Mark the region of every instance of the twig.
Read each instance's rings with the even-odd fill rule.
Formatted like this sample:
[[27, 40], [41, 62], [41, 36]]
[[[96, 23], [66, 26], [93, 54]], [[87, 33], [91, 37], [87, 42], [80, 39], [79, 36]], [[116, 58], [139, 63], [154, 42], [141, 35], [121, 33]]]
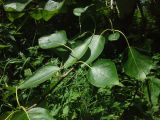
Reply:
[[74, 68], [71, 68], [71, 69], [62, 75], [59, 80], [49, 91], [42, 95], [40, 99], [37, 103], [38, 106], [44, 99], [45, 97], [46, 99], [46, 96], [54, 90], [64, 79], [68, 74], [74, 70]]

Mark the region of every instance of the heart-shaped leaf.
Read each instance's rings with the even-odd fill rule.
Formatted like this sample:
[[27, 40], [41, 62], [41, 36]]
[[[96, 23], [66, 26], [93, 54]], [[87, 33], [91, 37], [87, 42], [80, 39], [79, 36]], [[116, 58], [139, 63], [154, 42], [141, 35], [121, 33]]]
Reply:
[[24, 8], [33, 0], [11, 0], [13, 1], [6, 2], [6, 4], [4, 6], [5, 11], [16, 11], [20, 12], [24, 10]]
[[39, 38], [39, 45], [42, 49], [46, 49], [58, 47], [64, 44], [66, 44], [67, 40], [67, 36], [65, 31], [59, 31], [57, 32], [47, 36], [42, 36], [44, 37]]
[[117, 41], [120, 37], [120, 33], [119, 32], [115, 32], [113, 33], [108, 36], [108, 40], [111, 41]]
[[64, 68], [67, 68], [71, 66], [75, 63], [84, 55], [88, 48], [89, 42], [87, 39], [84, 43], [82, 43], [74, 48], [71, 53], [69, 57], [65, 63], [64, 64]]
[[139, 80], [143, 80], [147, 77], [146, 76], [150, 71], [153, 66], [153, 64], [151, 58], [140, 53], [136, 50], [134, 48], [130, 48], [128, 51], [128, 58], [126, 62], [124, 64], [124, 70], [126, 74]]
[[[28, 115], [30, 120], [53, 120], [53, 118], [48, 111], [49, 110], [43, 109], [45, 108], [35, 107], [37, 108], [33, 108], [27, 111]], [[19, 111], [14, 114], [13, 115], [10, 120], [28, 120], [28, 118], [25, 112], [23, 111]]]
[[20, 89], [31, 88], [35, 87], [44, 82], [50, 78], [57, 72], [61, 69], [57, 66], [47, 65], [43, 67], [36, 71], [32, 76], [25, 80], [26, 81], [22, 83], [18, 88]]
[[110, 88], [114, 86], [115, 85], [120, 85], [118, 77], [116, 68], [114, 63], [110, 60], [104, 59], [100, 59], [102, 60], [99, 60], [95, 63], [94, 64], [89, 71], [88, 75], [88, 79], [91, 84], [97, 87], [106, 87], [106, 86]]
[[88, 58], [86, 62], [85, 60], [85, 63], [90, 64], [91, 63], [100, 55], [104, 48], [105, 42], [105, 38], [102, 36], [98, 35], [95, 35], [91, 36], [88, 40], [90, 41], [89, 45], [90, 53], [91, 51], [89, 58]]

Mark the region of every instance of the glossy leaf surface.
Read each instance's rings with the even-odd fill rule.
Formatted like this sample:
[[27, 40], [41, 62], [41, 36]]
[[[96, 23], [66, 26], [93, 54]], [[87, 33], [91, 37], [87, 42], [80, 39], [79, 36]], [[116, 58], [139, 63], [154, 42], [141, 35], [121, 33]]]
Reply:
[[119, 81], [117, 71], [115, 65], [111, 60], [106, 59], [103, 59], [96, 61], [93, 65], [89, 71], [88, 75], [88, 79], [91, 84], [97, 87], [106, 87], [106, 86], [110, 88], [114, 86], [114, 85], [118, 85], [120, 84]]
[[105, 42], [105, 38], [102, 36], [98, 35], [95, 35], [91, 36], [89, 39], [88, 37], [89, 45], [89, 50], [90, 52], [89, 57], [85, 62], [85, 63], [90, 64], [91, 63], [100, 55], [104, 48]]
[[25, 80], [26, 81], [22, 83], [18, 88], [20, 89], [31, 88], [35, 87], [49, 79], [57, 72], [61, 69], [57, 66], [48, 65], [46, 66], [45, 66], [36, 71], [32, 76]]
[[65, 31], [59, 31], [57, 32], [47, 36], [44, 36], [40, 38], [39, 38], [38, 42], [39, 40], [39, 45], [42, 49], [46, 49], [58, 47], [64, 44], [66, 44], [67, 40], [67, 36]]
[[[130, 48], [131, 50], [128, 50], [128, 58], [127, 60], [124, 64], [124, 70], [126, 74], [139, 80], [143, 80], [147, 77], [146, 76], [150, 71], [153, 66], [153, 64], [151, 58], [140, 53], [135, 49], [134, 48]], [[132, 54], [131, 52], [132, 51]]]
[[80, 43], [82, 44], [76, 46], [72, 51], [69, 57], [65, 63], [64, 64], [64, 68], [67, 68], [71, 66], [75, 63], [84, 55], [88, 48], [89, 42], [87, 39], [84, 43]]

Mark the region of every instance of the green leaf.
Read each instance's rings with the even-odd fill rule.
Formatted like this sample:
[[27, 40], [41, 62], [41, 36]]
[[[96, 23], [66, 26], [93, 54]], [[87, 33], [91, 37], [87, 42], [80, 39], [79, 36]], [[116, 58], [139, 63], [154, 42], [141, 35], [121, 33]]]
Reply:
[[109, 41], [117, 41], [120, 37], [120, 33], [118, 32], [114, 32], [114, 33], [109, 35], [108, 38]]
[[[27, 111], [28, 115], [29, 115], [29, 119], [32, 120], [53, 120], [53, 119], [49, 112], [47, 112], [49, 111], [43, 108], [37, 107], [35, 108], [33, 108]], [[28, 118], [25, 112], [23, 111], [19, 111], [15, 113], [10, 120], [28, 120]]]
[[22, 17], [25, 13], [21, 13], [17, 12], [18, 13], [7, 13], [8, 19], [13, 22], [15, 20]]
[[64, 68], [67, 68], [71, 66], [75, 63], [84, 55], [88, 48], [89, 42], [87, 39], [85, 42], [75, 47], [72, 51], [69, 57], [65, 63], [64, 64]]
[[85, 12], [87, 10], [86, 7], [84, 8], [76, 8], [73, 10], [73, 14], [76, 16], [81, 16], [81, 14]]
[[76, 16], [81, 16], [81, 14], [85, 12], [89, 7], [93, 5], [93, 4], [90, 5], [83, 8], [76, 8], [73, 10], [73, 14]]
[[90, 51], [90, 55], [88, 59], [87, 58], [87, 62], [86, 60], [85, 63], [90, 64], [91, 63], [100, 55], [104, 48], [105, 42], [105, 38], [102, 36], [98, 35], [94, 35], [92, 36], [88, 39], [90, 42], [89, 47]]
[[12, 46], [9, 45], [4, 45], [0, 44], [0, 49], [4, 49]]
[[30, 12], [30, 16], [36, 20], [39, 20], [43, 18], [42, 11], [43, 13], [43, 8], [37, 8], [37, 9]]
[[[32, 0], [15, 0], [9, 1], [9, 0], [5, 2], [4, 6], [4, 10], [8, 12], [9, 12], [11, 13], [7, 13], [8, 18], [10, 21], [14, 21], [14, 20], [19, 18], [23, 16], [25, 13], [22, 13], [22, 12], [25, 8]], [[17, 12], [14, 12], [15, 11]]]
[[30, 119], [31, 120], [53, 120], [53, 118], [50, 114], [48, 110], [44, 109], [45, 108], [35, 107], [37, 108], [33, 108], [28, 111], [28, 112]]
[[60, 2], [56, 2], [52, 0], [49, 0], [46, 4], [44, 8], [44, 10], [42, 14], [43, 14], [43, 18], [46, 22], [47, 21], [52, 17], [58, 13], [59, 13], [59, 12], [62, 7], [64, 3], [64, 1]]
[[150, 83], [151, 97], [151, 99], [153, 106], [154, 111], [157, 111], [159, 107], [158, 102], [159, 97], [160, 93], [160, 79], [156, 78], [152, 77], [154, 78], [151, 78]]
[[69, 112], [69, 106], [65, 106], [63, 109], [63, 114], [61, 115], [65, 116], [68, 116]]
[[6, 3], [4, 6], [5, 11], [15, 11], [20, 12], [24, 10], [24, 8], [33, 0], [14, 0], [10, 1], [4, 3]]
[[65, 31], [59, 31], [57, 32], [47, 36], [44, 36], [40, 38], [39, 38], [38, 42], [39, 40], [39, 45], [42, 49], [46, 49], [58, 47], [64, 45], [62, 44], [66, 44], [67, 40], [67, 36]]
[[[149, 57], [139, 53], [138, 51], [133, 48], [130, 48], [130, 50], [128, 50], [128, 58], [126, 62], [124, 64], [124, 71], [128, 76], [133, 77], [139, 80], [143, 80], [147, 77], [146, 76], [150, 71], [153, 66], [153, 64], [151, 58], [149, 58]], [[131, 52], [132, 50], [132, 54]]]
[[26, 81], [22, 83], [18, 88], [20, 89], [31, 88], [35, 87], [49, 79], [57, 72], [61, 69], [57, 66], [47, 65], [43, 67], [36, 71], [32, 76], [25, 80]]
[[19, 111], [15, 113], [14, 113], [12, 117], [10, 117], [12, 118], [8, 120], [28, 120], [26, 113], [23, 111]]
[[157, 111], [159, 107], [158, 103], [160, 92], [160, 79], [153, 77], [149, 77], [148, 81], [147, 79], [147, 84], [148, 85], [144, 86], [144, 94], [146, 98], [147, 98], [149, 102], [151, 102], [153, 109], [153, 111]]
[[33, 12], [30, 12], [31, 17], [35, 19], [35, 20], [39, 20], [43, 18], [46, 22], [47, 21], [50, 19], [55, 15], [59, 13], [60, 13], [61, 10], [64, 3], [64, 1], [60, 2], [57, 2], [53, 0], [47, 0], [49, 1], [45, 4], [44, 8], [36, 8], [38, 9], [31, 11]]
[[118, 77], [116, 68], [114, 63], [110, 60], [105, 59], [101, 59], [101, 60], [96, 61], [89, 71], [88, 76], [88, 81], [93, 85], [97, 87], [106, 87], [106, 86], [110, 88], [114, 86], [115, 85], [120, 85]]

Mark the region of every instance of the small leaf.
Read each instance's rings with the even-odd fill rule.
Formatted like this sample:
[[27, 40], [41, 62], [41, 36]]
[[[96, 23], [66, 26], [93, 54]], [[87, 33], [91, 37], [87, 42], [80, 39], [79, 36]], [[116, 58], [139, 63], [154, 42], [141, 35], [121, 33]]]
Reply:
[[75, 8], [73, 11], [74, 15], [77, 16], [82, 16], [80, 15], [86, 11], [86, 8]]
[[110, 88], [114, 86], [115, 85], [120, 85], [118, 77], [116, 68], [114, 63], [110, 60], [104, 59], [100, 59], [102, 60], [99, 60], [95, 63], [94, 64], [89, 71], [88, 75], [88, 79], [91, 84], [97, 87], [106, 87], [106, 86]]
[[120, 37], [120, 33], [119, 32], [115, 32], [113, 33], [108, 36], [108, 40], [111, 41], [117, 41]]
[[25, 80], [26, 81], [22, 83], [18, 88], [20, 89], [31, 88], [35, 87], [49, 79], [57, 72], [61, 69], [57, 66], [47, 65], [43, 67], [38, 70], [29, 78]]
[[6, 4], [4, 6], [5, 11], [15, 11], [20, 12], [24, 10], [24, 8], [33, 0], [11, 0], [13, 1], [6, 2]]
[[93, 5], [93, 4], [90, 5], [83, 8], [76, 8], [73, 10], [73, 14], [76, 16], [81, 16], [81, 14], [85, 12], [89, 7]]
[[71, 66], [75, 63], [84, 55], [88, 48], [89, 42], [87, 39], [85, 42], [75, 47], [72, 51], [69, 57], [65, 63], [64, 64], [64, 68], [67, 68]]
[[43, 18], [42, 11], [43, 13], [43, 8], [38, 8], [30, 12], [30, 16], [36, 20], [39, 20]]
[[50, 35], [39, 38], [39, 46], [43, 49], [55, 48], [56, 47], [62, 46], [62, 44], [66, 44], [67, 40], [67, 36], [65, 31], [61, 31], [54, 33]]
[[91, 51], [89, 58], [88, 58], [86, 62], [85, 60], [85, 63], [90, 64], [91, 63], [100, 55], [104, 48], [105, 42], [105, 38], [102, 36], [98, 35], [95, 35], [91, 36], [88, 40], [90, 41], [89, 45], [90, 53]]
[[[131, 77], [133, 77], [139, 80], [143, 80], [147, 77], [146, 76], [150, 71], [153, 66], [153, 64], [151, 58], [150, 58], [147, 56], [141, 54], [136, 50], [134, 48], [130, 48], [130, 50], [128, 50], [128, 58], [127, 60], [124, 64], [124, 72]], [[131, 52], [132, 50], [132, 54]]]
[[60, 12], [59, 11], [62, 7], [64, 3], [64, 1], [60, 2], [56, 2], [52, 0], [49, 0], [46, 4], [44, 8], [43, 14], [43, 18], [46, 22], [47, 21], [56, 14]]

